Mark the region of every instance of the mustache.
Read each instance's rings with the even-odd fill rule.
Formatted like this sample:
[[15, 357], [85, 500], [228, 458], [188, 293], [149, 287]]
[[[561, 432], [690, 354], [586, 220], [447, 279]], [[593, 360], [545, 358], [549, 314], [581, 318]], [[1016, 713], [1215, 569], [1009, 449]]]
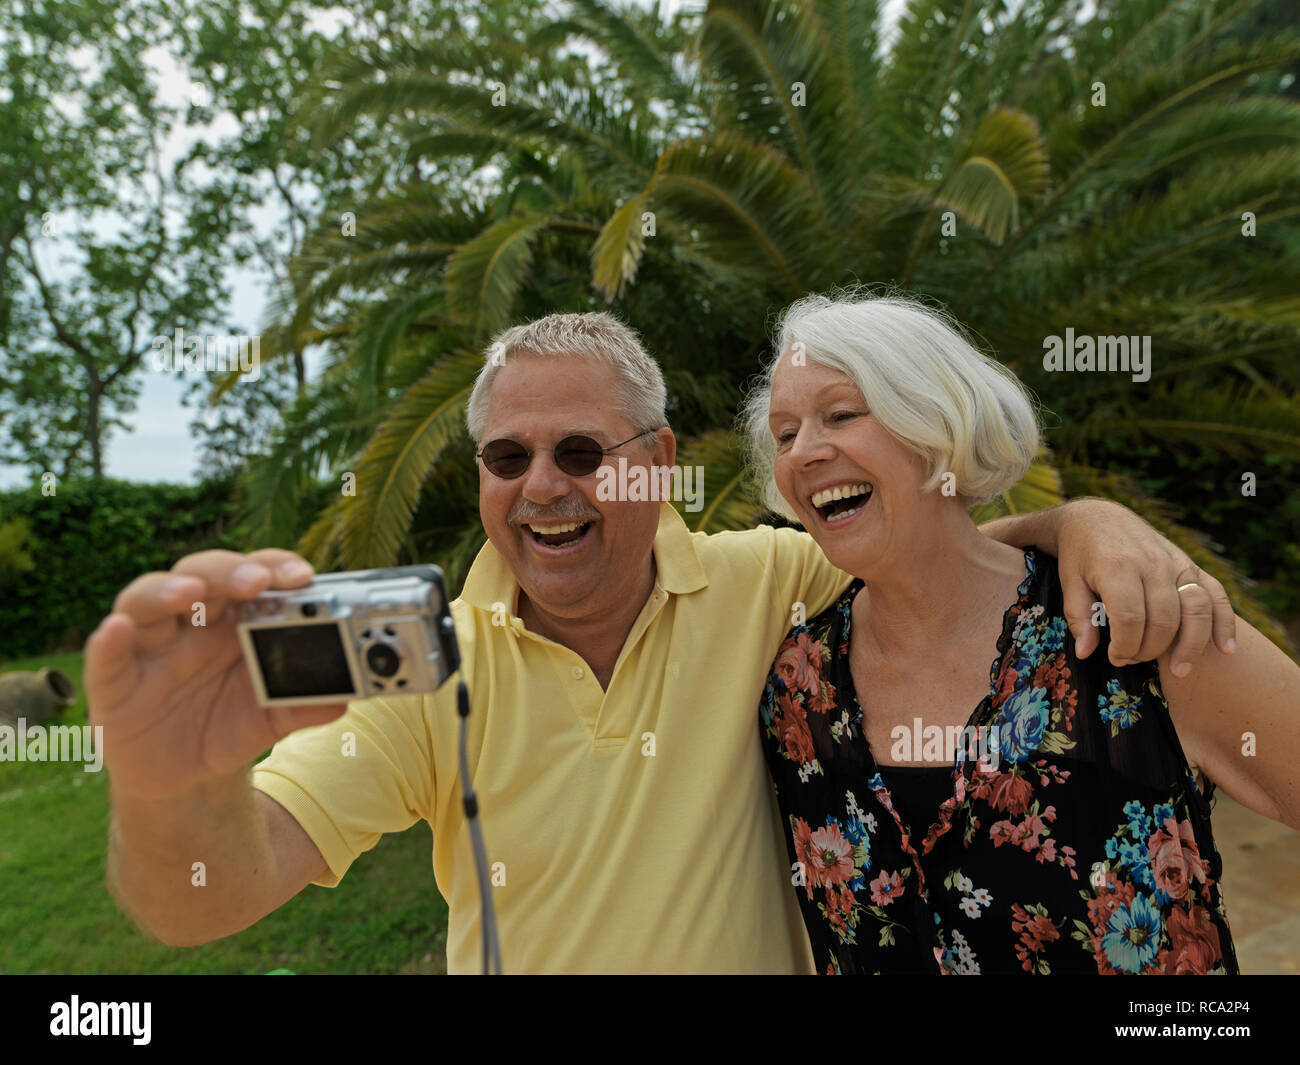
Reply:
[[598, 519], [600, 515], [582, 500], [575, 498], [568, 498], [555, 504], [544, 507], [523, 499], [510, 512], [507, 519], [509, 524], [518, 525], [540, 523], [561, 523], [571, 521], [585, 521]]

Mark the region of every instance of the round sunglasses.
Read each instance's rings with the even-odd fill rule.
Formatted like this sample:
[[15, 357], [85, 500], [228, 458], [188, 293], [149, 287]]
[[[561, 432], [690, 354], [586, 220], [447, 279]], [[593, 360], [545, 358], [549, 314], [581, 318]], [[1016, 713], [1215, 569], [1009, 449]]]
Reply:
[[647, 429], [615, 445], [603, 447], [594, 439], [585, 435], [571, 435], [558, 442], [554, 448], [527, 449], [520, 443], [507, 439], [497, 439], [489, 442], [476, 454], [492, 474], [503, 479], [516, 479], [526, 472], [536, 451], [552, 451], [556, 466], [565, 474], [577, 477], [590, 475], [600, 467], [606, 454], [657, 429]]

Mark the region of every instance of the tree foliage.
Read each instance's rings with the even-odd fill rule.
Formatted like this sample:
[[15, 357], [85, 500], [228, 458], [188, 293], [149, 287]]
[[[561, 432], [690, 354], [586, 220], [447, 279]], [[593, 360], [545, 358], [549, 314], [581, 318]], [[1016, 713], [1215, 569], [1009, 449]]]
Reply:
[[[870, 0], [720, 0], [676, 14], [603, 0], [574, 0], [555, 10], [536, 3], [404, 6], [392, 0], [334, 44], [275, 42], [277, 77], [224, 72], [225, 44], [262, 38], [239, 29], [233, 2], [186, 22], [196, 66], [248, 125], [232, 149], [242, 172], [274, 181], [295, 226], [286, 243], [258, 251], [280, 270], [262, 357], [294, 368], [300, 393], [240, 483], [242, 529], [249, 545], [297, 543], [321, 565], [364, 566], [436, 558], [456, 581], [481, 543], [472, 455], [458, 411], [487, 337], [504, 325], [546, 313], [611, 308], [638, 329], [665, 369], [682, 456], [707, 465], [706, 510], [687, 518], [702, 528], [740, 528], [763, 517], [745, 488], [731, 427], [739, 397], [766, 352], [772, 312], [801, 294], [867, 281], [940, 302], [1042, 399], [1050, 452], [990, 513], [1032, 509], [1074, 490], [1115, 493], [1177, 538], [1202, 565], [1226, 575], [1223, 543], [1190, 532], [1200, 509], [1255, 523], [1289, 486], [1300, 457], [1300, 337], [1300, 113], [1293, 76], [1300, 58], [1296, 19], [1276, 4], [1235, 0], [910, 0], [890, 36]], [[1151, 338], [1151, 375], [1056, 372], [1044, 363], [1044, 344], [1066, 334]], [[1166, 471], [1213, 464], [1262, 474], [1257, 496], [1242, 496], [1232, 478], [1170, 480]], [[257, 4], [269, 33], [304, 4]], [[301, 353], [319, 344], [325, 372], [303, 388]], [[1240, 583], [1245, 614], [1280, 639]], [[339, 489], [355, 473], [355, 496]]]

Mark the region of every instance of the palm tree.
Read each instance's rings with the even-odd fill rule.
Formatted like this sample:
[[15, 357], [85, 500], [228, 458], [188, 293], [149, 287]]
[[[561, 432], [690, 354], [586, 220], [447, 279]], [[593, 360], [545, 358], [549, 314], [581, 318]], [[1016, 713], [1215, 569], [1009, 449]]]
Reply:
[[[685, 461], [705, 465], [710, 508], [686, 518], [705, 529], [748, 527], [758, 520], [728, 428], [743, 385], [756, 368], [770, 311], [802, 294], [856, 281], [880, 282], [942, 303], [1039, 395], [1050, 414], [1051, 453], [981, 518], [1050, 504], [1063, 492], [1106, 494], [1133, 506], [1224, 582], [1247, 619], [1285, 641], [1206, 539], [1175, 523], [1168, 504], [1145, 498], [1132, 477], [1134, 449], [1218, 448], [1235, 455], [1300, 454], [1297, 259], [1286, 252], [1300, 207], [1300, 104], [1266, 77], [1300, 57], [1295, 37], [1239, 44], [1233, 30], [1252, 4], [1239, 0], [1102, 2], [1085, 18], [1078, 0], [913, 0], [886, 47], [878, 5], [864, 0], [728, 0], [673, 18], [593, 0], [573, 0], [569, 14], [522, 43], [437, 40], [355, 50], [324, 73], [310, 107], [322, 146], [360, 119], [404, 122], [413, 166], [472, 161], [488, 179], [487, 195], [430, 196], [418, 180], [362, 206], [355, 238], [322, 232], [294, 265], [294, 296], [282, 309], [283, 349], [326, 338], [339, 350], [318, 400], [291, 411], [282, 440], [246, 482], [248, 524], [265, 540], [300, 532], [291, 515], [321, 467], [356, 472], [356, 496], [334, 494], [299, 543], [319, 565], [368, 566], [434, 556], [457, 578], [482, 542], [462, 413], [484, 340], [498, 327], [546, 312], [611, 306], [641, 331], [666, 368]], [[1079, 335], [1150, 336], [1151, 376], [1052, 373], [1043, 365], [1044, 340], [1071, 328]], [[575, 42], [595, 53], [591, 64], [565, 51]]]

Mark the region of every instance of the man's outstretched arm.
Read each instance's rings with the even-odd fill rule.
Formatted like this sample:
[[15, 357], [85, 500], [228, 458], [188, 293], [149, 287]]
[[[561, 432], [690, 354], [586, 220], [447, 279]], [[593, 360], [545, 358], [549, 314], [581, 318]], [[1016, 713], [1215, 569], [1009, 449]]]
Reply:
[[1156, 659], [1173, 644], [1174, 674], [1184, 677], [1210, 640], [1226, 655], [1235, 652], [1236, 617], [1222, 584], [1195, 564], [1188, 555], [1126, 507], [1105, 499], [1081, 498], [1027, 515], [1001, 518], [981, 525], [979, 530], [992, 539], [1018, 548], [1033, 545], [1056, 557], [1064, 594], [1064, 610], [1080, 658], [1087, 658], [1099, 645], [1100, 635], [1092, 620], [1095, 602], [1102, 602], [1111, 632], [1109, 659], [1116, 665]]

